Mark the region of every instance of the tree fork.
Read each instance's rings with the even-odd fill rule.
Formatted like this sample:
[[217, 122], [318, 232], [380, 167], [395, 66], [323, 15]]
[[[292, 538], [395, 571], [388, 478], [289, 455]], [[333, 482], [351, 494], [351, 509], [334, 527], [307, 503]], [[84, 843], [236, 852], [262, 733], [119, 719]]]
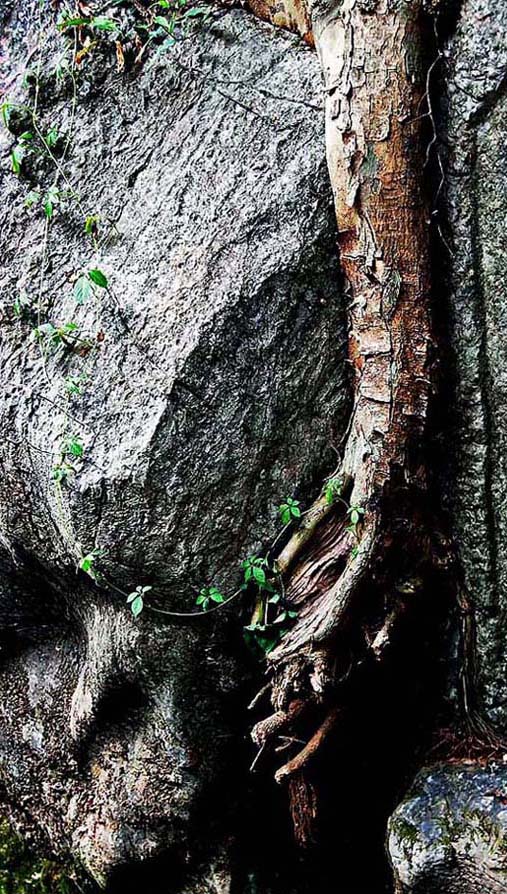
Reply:
[[[359, 531], [357, 555], [352, 554], [353, 541], [346, 516], [320, 496], [307, 515], [302, 529], [295, 533], [278, 558], [279, 570], [285, 575], [287, 597], [299, 607], [298, 622], [270, 656], [273, 704], [279, 713], [296, 699], [333, 700], [339, 659], [333, 641], [350, 618], [359, 593], [368, 589], [388, 560], [393, 505], [399, 492], [406, 509], [406, 527], [412, 540], [413, 568], [431, 553], [428, 534], [416, 509], [417, 497], [426, 487], [426, 471], [419, 457], [432, 382], [428, 213], [423, 188], [425, 153], [422, 125], [428, 67], [423, 51], [424, 17], [422, 0], [315, 0], [309, 8], [313, 37], [323, 71], [326, 97], [326, 151], [337, 219], [340, 262], [348, 301], [348, 348], [353, 380], [353, 408], [338, 474], [350, 492], [349, 503], [366, 509]], [[296, 778], [289, 782], [291, 803], [297, 806], [294, 816], [296, 834], [302, 842], [311, 838], [310, 827], [316, 814], [315, 793], [304, 777], [304, 759]], [[305, 790], [307, 794], [308, 823], [303, 821]], [[310, 739], [312, 755], [320, 737]], [[279, 771], [278, 779], [292, 776]], [[299, 768], [298, 756], [291, 762]]]

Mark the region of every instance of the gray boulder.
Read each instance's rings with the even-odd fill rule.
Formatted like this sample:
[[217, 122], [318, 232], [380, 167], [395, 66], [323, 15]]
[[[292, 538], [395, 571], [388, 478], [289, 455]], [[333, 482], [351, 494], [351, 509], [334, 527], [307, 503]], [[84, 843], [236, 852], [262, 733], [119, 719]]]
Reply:
[[[507, 367], [507, 256], [505, 250], [505, 221], [507, 213], [507, 155], [506, 146], [507, 6], [494, 0], [464, 0], [455, 32], [445, 47], [443, 75], [446, 83], [441, 147], [445, 146], [445, 191], [449, 228], [445, 267], [449, 269], [448, 323], [453, 354], [448, 365], [447, 398], [453, 407], [448, 438], [450, 461], [444, 475], [449, 493], [465, 596], [473, 611], [475, 644], [472, 707], [502, 740], [507, 732], [507, 655], [505, 629], [507, 602], [507, 395], [505, 371]], [[507, 891], [506, 800], [507, 773], [503, 766], [483, 764], [438, 766], [422, 771], [406, 801], [395, 812], [391, 820], [388, 845], [399, 894], [496, 894]], [[485, 759], [489, 752], [486, 734], [483, 747]]]
[[[335, 459], [331, 447], [341, 436], [348, 408], [343, 302], [339, 288], [332, 198], [326, 170], [320, 76], [316, 56], [300, 42], [238, 11], [215, 16], [210, 26], [194, 30], [168, 53], [152, 57], [137, 75], [117, 74], [113, 53], [99, 51], [79, 72], [75, 115], [70, 79], [56, 82], [53, 69], [65, 44], [36, 4], [2, 4], [9, 100], [27, 102], [22, 62], [43, 39], [39, 98], [40, 128], [55, 127], [70, 140], [58, 186], [62, 194], [47, 234], [39, 206], [23, 207], [27, 191], [51, 187], [55, 169], [28, 157], [20, 179], [12, 175], [9, 154], [14, 136], [2, 132], [0, 184], [4, 217], [0, 242], [2, 303], [1, 377], [0, 584], [0, 775], [7, 809], [25, 831], [39, 832], [55, 851], [69, 852], [103, 885], [124, 868], [147, 863], [163, 853], [171, 864], [166, 891], [226, 892], [232, 882], [228, 855], [236, 824], [233, 807], [242, 792], [231, 741], [234, 725], [227, 703], [241, 678], [241, 636], [223, 637], [223, 612], [203, 620], [167, 620], [146, 611], [134, 622], [119, 591], [151, 585], [150, 603], [166, 610], [193, 611], [198, 587], [215, 582], [228, 595], [237, 587], [239, 561], [268, 542], [278, 529], [276, 506], [289, 494], [308, 500]], [[30, 330], [44, 322], [78, 324], [79, 350], [39, 348]], [[85, 454], [65, 483], [52, 479], [64, 439], [79, 435]], [[88, 269], [101, 269], [110, 283], [77, 305], [72, 285]], [[81, 557], [98, 548], [108, 585], [100, 586], [76, 568]], [[84, 217], [98, 215], [99, 250], [83, 234]], [[65, 397], [66, 380], [87, 377], [81, 393]], [[19, 296], [25, 302], [20, 319], [11, 308]]]
[[397, 894], [503, 894], [507, 889], [507, 771], [503, 765], [478, 766], [462, 764], [436, 766], [419, 774], [407, 798], [396, 810], [390, 820], [388, 834], [388, 846], [394, 870]]
[[444, 123], [445, 141], [449, 148], [445, 187], [451, 232], [450, 281], [450, 334], [455, 357], [451, 396], [454, 408], [454, 426], [449, 438], [452, 456], [451, 488], [457, 547], [464, 576], [464, 585], [475, 612], [478, 656], [478, 695], [481, 708], [500, 730], [507, 731], [507, 654], [503, 619], [507, 606], [507, 395], [505, 370], [507, 366], [507, 259], [505, 251], [505, 220], [507, 212], [507, 145], [505, 79], [507, 75], [507, 6], [494, 0], [468, 0], [463, 5], [456, 33], [448, 45], [445, 71], [447, 78], [447, 109]]

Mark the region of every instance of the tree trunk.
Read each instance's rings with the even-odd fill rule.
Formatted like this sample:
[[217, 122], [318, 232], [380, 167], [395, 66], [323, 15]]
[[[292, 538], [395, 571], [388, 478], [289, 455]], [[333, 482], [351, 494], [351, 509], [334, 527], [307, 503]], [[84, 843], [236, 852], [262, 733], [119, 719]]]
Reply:
[[[343, 485], [344, 500], [338, 507], [322, 493], [300, 528], [278, 556], [278, 567], [286, 577], [287, 594], [299, 610], [298, 623], [269, 658], [273, 671], [273, 702], [280, 711], [304, 688], [305, 698], [324, 702], [336, 700], [336, 637], [359, 613], [360, 600], [370, 598], [372, 611], [378, 614], [378, 590], [385, 590], [384, 616], [375, 618], [378, 628], [370, 644], [379, 660], [407, 597], [414, 599], [425, 586], [432, 568], [430, 535], [420, 509], [427, 483], [422, 447], [432, 380], [428, 214], [424, 193], [425, 148], [422, 134], [423, 108], [429, 104], [427, 76], [429, 62], [423, 39], [425, 25], [420, 3], [317, 3], [310, 9], [312, 30], [324, 77], [326, 100], [326, 135], [327, 157], [337, 216], [339, 254], [348, 307], [348, 349], [354, 396], [353, 409], [336, 476]], [[312, 747], [277, 772], [278, 781], [300, 774], [317, 749]], [[365, 510], [356, 532], [350, 530], [351, 506]], [[267, 725], [262, 724], [253, 732], [256, 743], [266, 743]], [[333, 708], [316, 736], [323, 737], [337, 711]], [[290, 795], [301, 815], [300, 796]]]

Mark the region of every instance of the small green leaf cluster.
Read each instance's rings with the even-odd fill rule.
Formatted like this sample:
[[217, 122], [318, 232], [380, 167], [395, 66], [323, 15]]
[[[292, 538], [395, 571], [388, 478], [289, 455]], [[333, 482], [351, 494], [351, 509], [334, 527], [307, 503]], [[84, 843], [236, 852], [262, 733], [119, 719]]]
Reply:
[[79, 337], [79, 328], [76, 322], [70, 321], [57, 326], [50, 322], [44, 323], [38, 326], [33, 329], [33, 335], [36, 340], [45, 343], [46, 347], [53, 348], [64, 346], [70, 347], [73, 341]]
[[60, 485], [65, 484], [72, 474], [76, 473], [77, 469], [75, 463], [83, 459], [84, 455], [84, 447], [82, 437], [78, 434], [69, 434], [64, 439], [60, 447], [60, 453], [59, 462], [53, 466], [52, 473], [53, 480]]
[[57, 22], [57, 27], [59, 31], [66, 31], [73, 28], [77, 28], [86, 27], [93, 30], [114, 32], [119, 30], [119, 25], [115, 20], [104, 16], [70, 16], [64, 13]]
[[287, 498], [278, 508], [278, 512], [280, 516], [281, 520], [284, 525], [289, 524], [292, 520], [301, 518], [300, 502], [291, 498]]
[[325, 494], [326, 502], [330, 505], [334, 503], [341, 496], [343, 488], [343, 479], [336, 477], [331, 477], [326, 483], [324, 492]]
[[21, 289], [17, 295], [13, 303], [13, 308], [14, 312], [17, 317], [29, 318], [33, 308], [32, 301], [25, 289]]
[[70, 321], [57, 325], [50, 322], [43, 323], [32, 330], [33, 338], [43, 346], [43, 348], [49, 351], [65, 350], [80, 353], [86, 353], [94, 346], [94, 342], [89, 338], [82, 336], [78, 324], [73, 321]]
[[64, 386], [66, 394], [70, 397], [80, 396], [82, 393], [84, 388], [88, 382], [88, 376], [85, 372], [67, 376], [64, 380]]
[[[7, 130], [13, 133], [18, 133], [17, 140], [10, 153], [11, 167], [12, 172], [18, 176], [22, 176], [24, 161], [31, 156], [43, 156], [56, 151], [58, 146], [63, 140], [56, 127], [52, 126], [45, 134], [38, 129], [33, 110], [26, 106], [8, 102], [4, 102], [1, 107], [2, 120]], [[31, 205], [41, 197], [34, 190], [31, 194]], [[26, 123], [28, 128], [19, 133], [17, 128], [19, 122]], [[50, 200], [46, 195], [45, 202]]]
[[250, 556], [242, 562], [241, 568], [242, 567], [244, 575], [244, 586], [250, 583], [254, 583], [263, 589], [267, 584], [267, 577], [268, 563], [266, 558], [255, 556]]
[[80, 889], [70, 880], [75, 874], [71, 866], [63, 863], [57, 863], [52, 860], [30, 852], [26, 844], [8, 824], [4, 818], [0, 815], [0, 894], [77, 894]]
[[79, 562], [78, 567], [87, 574], [94, 580], [98, 580], [99, 576], [99, 573], [96, 567], [97, 561], [104, 556], [104, 551], [96, 548], [83, 556], [82, 557]]
[[266, 557], [251, 556], [242, 562], [244, 581], [242, 586], [245, 590], [252, 586], [256, 587], [256, 608], [254, 614], [254, 620], [244, 628], [245, 640], [254, 650], [267, 654], [276, 646], [287, 631], [292, 621], [297, 617], [297, 613], [286, 604], [278, 588], [281, 584], [280, 576], [275, 563], [270, 563]]
[[69, 463], [63, 462], [54, 465], [52, 471], [52, 477], [55, 482], [60, 485], [66, 483], [69, 478], [75, 471], [74, 467]]
[[213, 604], [217, 605], [225, 602], [225, 598], [221, 592], [214, 586], [201, 588], [196, 600], [196, 605], [199, 606], [202, 611], [208, 611]]
[[24, 203], [27, 208], [30, 208], [40, 204], [45, 217], [50, 221], [53, 217], [57, 206], [61, 204], [68, 194], [63, 192], [54, 185], [47, 189], [47, 191], [42, 193], [37, 190], [30, 190], [25, 198]]
[[108, 280], [106, 276], [100, 269], [95, 268], [87, 271], [79, 276], [74, 285], [73, 295], [77, 305], [82, 305], [89, 299], [92, 294], [94, 286], [107, 290], [108, 286]]
[[160, 50], [170, 49], [176, 42], [179, 32], [185, 31], [185, 26], [200, 18], [204, 24], [211, 14], [211, 6], [190, 6], [187, 0], [158, 0], [157, 6], [165, 10], [165, 14], [158, 14], [153, 17], [151, 27], [139, 23], [138, 30], [147, 30], [149, 42], [162, 40]]
[[64, 440], [62, 447], [62, 453], [71, 457], [74, 458], [82, 459], [84, 454], [84, 448], [81, 436], [79, 435], [70, 435]]
[[347, 510], [347, 514], [349, 518], [349, 524], [346, 530], [353, 534], [357, 538], [357, 527], [362, 517], [365, 513], [365, 509], [358, 505], [350, 505]]
[[144, 607], [144, 596], [153, 588], [147, 584], [146, 586], [137, 586], [135, 590], [128, 595], [127, 600], [127, 604], [129, 604], [131, 609], [132, 615], [136, 618], [140, 615]]

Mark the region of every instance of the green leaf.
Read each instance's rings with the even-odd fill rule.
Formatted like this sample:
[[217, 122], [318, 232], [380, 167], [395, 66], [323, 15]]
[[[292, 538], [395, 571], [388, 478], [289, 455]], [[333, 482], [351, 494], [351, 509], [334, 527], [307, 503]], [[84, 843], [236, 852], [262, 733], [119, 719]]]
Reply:
[[64, 30], [68, 28], [81, 26], [90, 24], [90, 18], [62, 17], [57, 23], [57, 28], [60, 30]]
[[265, 584], [266, 580], [266, 575], [264, 569], [258, 565], [254, 565], [252, 571], [253, 569], [253, 576], [256, 582], [261, 585]]
[[53, 126], [47, 133], [44, 140], [46, 144], [49, 148], [53, 148], [56, 144], [58, 142], [59, 136], [57, 129]]
[[210, 7], [194, 7], [185, 12], [185, 18], [189, 18], [206, 15], [209, 15], [210, 11]]
[[88, 276], [91, 281], [96, 285], [101, 288], [106, 289], [108, 286], [108, 282], [107, 278], [104, 273], [100, 270], [95, 268], [88, 271]]
[[25, 207], [29, 208], [31, 207], [40, 200], [40, 193], [32, 189], [27, 195], [24, 201]]
[[86, 374], [82, 373], [83, 374], [67, 377], [64, 381], [64, 385], [66, 390], [69, 395], [79, 395], [82, 393], [82, 389], [87, 382], [87, 378]]
[[95, 550], [82, 557], [79, 563], [80, 569], [88, 573], [89, 573], [92, 568], [94, 563], [98, 556], [98, 552]]
[[169, 33], [171, 33], [174, 27], [174, 23], [169, 21], [165, 16], [158, 15], [154, 17], [154, 22], [165, 29]]
[[278, 511], [280, 515], [283, 525], [290, 523], [293, 518], [299, 518], [301, 515], [301, 511], [299, 507], [299, 501], [289, 497], [285, 502], [280, 505]]
[[332, 504], [336, 498], [341, 496], [343, 485], [342, 479], [335, 477], [329, 479], [326, 485], [325, 490], [325, 496], [327, 504]]
[[70, 474], [74, 471], [73, 467], [69, 464], [65, 463], [66, 464], [59, 464], [54, 466], [52, 470], [52, 476], [54, 481], [61, 484], [66, 482]]
[[15, 146], [11, 153], [11, 165], [13, 173], [19, 175], [21, 171], [21, 166], [24, 156], [24, 149], [20, 146]]
[[90, 215], [85, 218], [84, 230], [86, 235], [93, 236], [95, 230], [99, 219], [99, 215]]
[[257, 635], [256, 640], [259, 646], [264, 652], [265, 654], [269, 654], [276, 646], [278, 642], [278, 638], [267, 637], [265, 636]]
[[12, 103], [4, 102], [1, 107], [1, 113], [4, 126], [9, 130], [10, 118], [11, 114], [14, 107]]
[[17, 316], [21, 316], [23, 312], [31, 307], [32, 302], [26, 291], [23, 288], [18, 294], [15, 299], [13, 305], [13, 309]]
[[143, 597], [137, 594], [131, 603], [131, 611], [134, 617], [138, 617], [143, 610], [144, 604]]
[[104, 31], [114, 31], [118, 30], [118, 23], [111, 19], [104, 16], [95, 16], [91, 21], [91, 27]]
[[360, 517], [358, 512], [354, 509], [351, 510], [350, 515], [351, 523], [356, 526], [358, 522]]
[[68, 448], [69, 453], [73, 456], [77, 458], [82, 458], [84, 454], [84, 448], [81, 442], [76, 438], [69, 443]]
[[74, 322], [71, 321], [63, 324], [57, 332], [65, 334], [70, 334], [78, 330], [78, 325]]
[[206, 587], [201, 590], [196, 600], [196, 605], [202, 605], [204, 611], [208, 610], [209, 603], [212, 602], [219, 604], [224, 603], [225, 597], [216, 587], [212, 586], [210, 587]]
[[77, 280], [74, 286], [73, 292], [73, 296], [77, 304], [80, 305], [84, 304], [91, 294], [92, 289], [88, 277], [85, 275], [81, 275]]

